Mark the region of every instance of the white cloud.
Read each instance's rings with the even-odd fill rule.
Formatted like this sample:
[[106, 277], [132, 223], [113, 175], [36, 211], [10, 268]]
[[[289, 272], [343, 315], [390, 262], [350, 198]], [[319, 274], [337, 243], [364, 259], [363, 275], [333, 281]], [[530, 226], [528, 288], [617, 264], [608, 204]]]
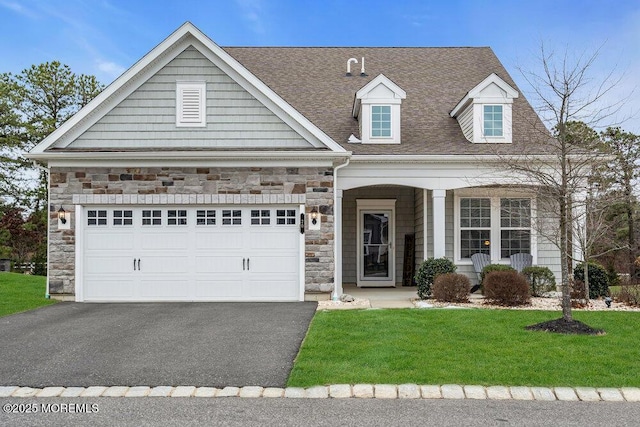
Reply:
[[21, 4], [14, 2], [0, 0], [0, 6], [6, 8], [24, 16], [31, 19], [37, 19], [38, 15], [33, 11], [22, 6]]
[[249, 22], [252, 31], [258, 34], [264, 34], [265, 30], [264, 23], [262, 18], [264, 14], [263, 6], [263, 2], [260, 0], [236, 0], [236, 4], [240, 7], [243, 13], [243, 18]]
[[114, 79], [116, 78], [126, 71], [126, 68], [120, 65], [113, 62], [101, 60], [97, 60], [97, 68], [102, 72]]

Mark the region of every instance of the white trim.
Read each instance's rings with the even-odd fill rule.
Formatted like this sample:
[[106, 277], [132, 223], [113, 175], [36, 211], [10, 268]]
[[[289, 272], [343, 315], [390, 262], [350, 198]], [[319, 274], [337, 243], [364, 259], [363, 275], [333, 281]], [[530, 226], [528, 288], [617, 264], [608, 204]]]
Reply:
[[471, 259], [461, 259], [460, 254], [460, 198], [489, 198], [491, 205], [491, 222], [490, 241], [498, 244], [491, 244], [491, 262], [495, 264], [509, 264], [509, 259], [501, 259], [500, 234], [502, 228], [500, 225], [500, 199], [509, 198], [526, 198], [531, 200], [531, 219], [530, 234], [531, 254], [533, 258], [533, 264], [536, 265], [538, 261], [538, 247], [537, 242], [538, 238], [535, 223], [537, 220], [537, 201], [534, 193], [526, 190], [515, 190], [496, 188], [468, 188], [466, 189], [454, 190], [454, 252], [453, 256], [454, 262], [458, 265], [472, 265]]
[[[370, 287], [395, 287], [396, 283], [395, 234], [395, 211], [396, 199], [356, 199], [357, 213], [356, 227], [357, 233], [356, 253], [357, 263], [357, 287], [365, 286]], [[374, 210], [385, 211], [390, 211], [388, 231], [388, 238], [389, 246], [388, 251], [389, 277], [379, 279], [362, 277], [362, 248], [364, 244], [362, 236], [362, 228], [361, 215], [365, 212]]]
[[495, 84], [506, 93], [506, 99], [502, 102], [498, 103], [503, 103], [513, 99], [519, 97], [519, 93], [510, 85], [494, 73], [492, 73], [486, 78], [467, 93], [459, 102], [450, 113], [450, 117], [455, 118], [464, 110], [469, 103], [480, 96], [482, 91], [491, 84]]
[[206, 194], [178, 193], [176, 194], [147, 194], [143, 195], [133, 194], [95, 194], [72, 194], [73, 204], [92, 205], [200, 205], [258, 205], [262, 204], [273, 205], [284, 205], [306, 203], [306, 194], [261, 194], [257, 195], [247, 194]]
[[334, 289], [332, 295], [332, 300], [338, 300], [343, 293], [342, 280], [343, 276], [342, 263], [342, 249], [343, 241], [342, 237], [343, 215], [342, 206], [343, 190], [338, 189], [339, 173], [340, 170], [349, 165], [350, 159], [346, 158], [344, 163], [334, 166], [333, 170], [334, 200]]
[[433, 220], [433, 258], [441, 258], [446, 256], [446, 190], [442, 189], [434, 189], [432, 192]]
[[428, 207], [428, 190], [423, 188], [422, 190], [423, 192], [423, 258], [425, 261], [428, 257], [428, 211], [427, 213]]
[[[298, 259], [299, 267], [299, 301], [304, 301], [305, 297], [306, 283], [306, 259], [305, 255], [306, 245], [306, 229], [304, 233], [299, 233], [299, 261]], [[300, 222], [300, 215], [301, 213], [306, 215], [305, 210], [305, 205], [301, 203], [298, 207], [298, 211], [296, 221], [299, 230], [301, 225]]]
[[73, 131], [80, 123], [85, 129], [94, 124], [116, 105], [120, 99], [127, 96], [154, 74], [160, 62], [166, 63], [174, 58], [188, 46], [192, 45], [217, 66], [297, 132], [315, 146], [328, 148], [332, 151], [342, 153], [346, 150], [285, 101], [270, 88], [192, 24], [186, 22], [118, 78], [87, 105], [31, 150], [29, 154], [36, 155], [43, 159], [49, 158], [50, 153], [44, 152]]
[[83, 280], [84, 262], [84, 206], [77, 204], [75, 206], [75, 277], [74, 281], [75, 297], [75, 302], [83, 302], [84, 300]]

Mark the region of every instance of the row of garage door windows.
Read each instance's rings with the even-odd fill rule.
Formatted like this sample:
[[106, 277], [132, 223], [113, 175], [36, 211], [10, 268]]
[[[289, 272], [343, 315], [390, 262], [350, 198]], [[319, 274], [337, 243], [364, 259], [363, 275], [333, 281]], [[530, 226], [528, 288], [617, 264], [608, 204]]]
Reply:
[[[188, 211], [177, 209], [158, 210], [152, 209], [142, 209], [141, 226], [161, 226], [164, 218], [168, 226], [188, 225]], [[272, 209], [251, 209], [250, 214], [250, 225], [271, 225]], [[133, 210], [113, 210], [111, 218], [113, 226], [132, 226], [134, 221]], [[216, 225], [217, 210], [213, 209], [195, 210], [195, 224], [205, 226]], [[275, 209], [275, 225], [296, 225], [296, 209]], [[108, 210], [87, 210], [87, 226], [108, 226]], [[221, 209], [221, 225], [242, 225], [242, 210], [232, 209]]]

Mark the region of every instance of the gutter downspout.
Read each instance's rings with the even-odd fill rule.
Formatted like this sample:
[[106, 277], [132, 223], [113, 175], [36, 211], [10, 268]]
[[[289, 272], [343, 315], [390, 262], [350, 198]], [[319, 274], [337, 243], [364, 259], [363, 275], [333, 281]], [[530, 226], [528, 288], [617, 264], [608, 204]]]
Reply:
[[49, 166], [45, 167], [39, 164], [34, 160], [32, 163], [34, 167], [45, 172], [47, 175], [47, 199], [46, 203], [47, 227], [46, 241], [47, 247], [47, 268], [46, 285], [45, 298], [50, 300], [49, 284], [50, 270], [49, 272], [50, 264], [50, 221], [51, 223], [50, 214], [50, 171]]
[[334, 177], [333, 181], [334, 191], [334, 271], [334, 288], [331, 299], [337, 302], [342, 294], [342, 195], [340, 195], [340, 202], [338, 207], [338, 192], [343, 190], [338, 190], [338, 171], [342, 168], [348, 166], [351, 158], [347, 157], [344, 163], [334, 167]]

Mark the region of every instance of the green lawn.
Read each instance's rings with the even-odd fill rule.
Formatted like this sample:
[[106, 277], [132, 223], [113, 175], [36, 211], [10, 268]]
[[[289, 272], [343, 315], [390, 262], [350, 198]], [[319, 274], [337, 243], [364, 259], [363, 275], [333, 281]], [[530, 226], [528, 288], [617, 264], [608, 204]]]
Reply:
[[493, 310], [436, 310], [390, 310], [319, 311], [313, 320], [288, 381], [288, 386], [304, 386], [343, 383], [387, 383], [507, 385], [548, 386], [580, 386], [605, 387], [640, 386], [640, 313], [620, 312], [575, 312], [573, 317], [608, 333], [601, 336], [578, 336], [526, 331], [525, 326], [560, 317], [560, 312]]
[[46, 277], [26, 275], [14, 273], [0, 273], [0, 316], [16, 313], [55, 303], [55, 300], [45, 299], [46, 283]]

